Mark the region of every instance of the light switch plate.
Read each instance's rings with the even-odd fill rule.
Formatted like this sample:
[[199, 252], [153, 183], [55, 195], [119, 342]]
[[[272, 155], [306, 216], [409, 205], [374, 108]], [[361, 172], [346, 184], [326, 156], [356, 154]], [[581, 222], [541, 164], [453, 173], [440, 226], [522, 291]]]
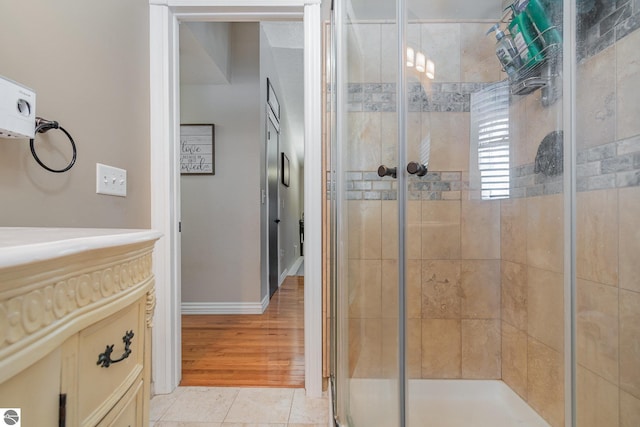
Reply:
[[98, 163], [96, 165], [96, 193], [101, 194], [126, 197], [127, 191], [127, 174], [126, 170]]

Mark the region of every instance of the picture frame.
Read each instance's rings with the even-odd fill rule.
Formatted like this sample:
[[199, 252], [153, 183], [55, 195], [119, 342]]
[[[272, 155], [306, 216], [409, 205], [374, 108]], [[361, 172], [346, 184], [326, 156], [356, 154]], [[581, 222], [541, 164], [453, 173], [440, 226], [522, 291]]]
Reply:
[[267, 103], [270, 107], [275, 117], [278, 122], [280, 119], [280, 106], [274, 89], [269, 78], [267, 78]]
[[283, 151], [281, 154], [281, 181], [284, 186], [289, 187], [290, 185], [290, 165], [289, 160], [285, 153]]
[[215, 128], [214, 124], [180, 124], [180, 171], [181, 175], [215, 175]]

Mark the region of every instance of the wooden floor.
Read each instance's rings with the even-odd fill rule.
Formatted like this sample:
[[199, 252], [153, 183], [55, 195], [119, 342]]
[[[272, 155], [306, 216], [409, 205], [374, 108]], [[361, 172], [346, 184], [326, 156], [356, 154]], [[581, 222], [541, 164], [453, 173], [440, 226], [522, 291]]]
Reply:
[[304, 276], [288, 276], [278, 291], [274, 294], [266, 311], [261, 315], [182, 315], [182, 386], [242, 386], [265, 387], [304, 387], [304, 333], [303, 316]]

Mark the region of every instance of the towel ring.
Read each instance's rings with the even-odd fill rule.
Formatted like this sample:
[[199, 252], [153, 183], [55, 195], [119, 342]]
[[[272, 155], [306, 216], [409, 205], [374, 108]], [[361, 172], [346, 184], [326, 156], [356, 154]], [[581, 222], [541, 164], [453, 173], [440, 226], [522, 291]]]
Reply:
[[51, 121], [38, 117], [37, 116], [36, 123], [35, 134], [40, 133], [45, 133], [52, 129], [59, 129], [66, 135], [69, 140], [72, 147], [73, 154], [70, 162], [64, 169], [53, 169], [44, 164], [37, 155], [34, 144], [35, 136], [30, 141], [30, 147], [32, 155], [38, 164], [48, 171], [55, 173], [62, 173], [67, 171], [72, 168], [76, 161], [77, 151], [75, 143], [71, 135], [56, 121]]

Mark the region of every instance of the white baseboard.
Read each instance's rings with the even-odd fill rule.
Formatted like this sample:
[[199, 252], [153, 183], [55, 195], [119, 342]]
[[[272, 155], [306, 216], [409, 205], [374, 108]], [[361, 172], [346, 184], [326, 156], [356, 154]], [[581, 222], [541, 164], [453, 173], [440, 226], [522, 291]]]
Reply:
[[289, 270], [286, 267], [283, 272], [281, 274], [278, 281], [278, 287], [280, 287], [281, 286], [288, 275]]
[[289, 269], [292, 273], [292, 275], [295, 275], [300, 267], [304, 260], [304, 257], [301, 256], [296, 259], [296, 260]]
[[269, 299], [267, 294], [260, 303], [251, 303], [229, 302], [221, 303], [209, 302], [205, 303], [187, 302], [183, 302], [181, 305], [181, 313], [185, 315], [204, 315], [227, 314], [262, 314], [268, 305]]

